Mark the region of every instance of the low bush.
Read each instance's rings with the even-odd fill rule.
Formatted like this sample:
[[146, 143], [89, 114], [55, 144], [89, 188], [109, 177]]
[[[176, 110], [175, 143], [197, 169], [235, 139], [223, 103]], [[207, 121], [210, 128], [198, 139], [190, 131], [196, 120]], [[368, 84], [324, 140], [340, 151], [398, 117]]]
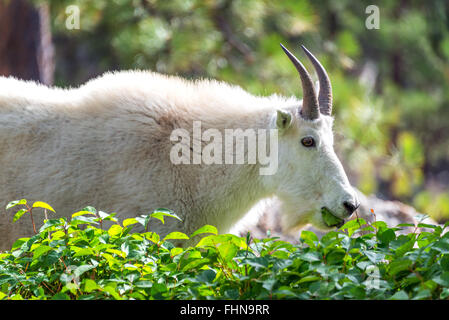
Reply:
[[[448, 224], [442, 226], [420, 223], [416, 225], [404, 224], [391, 228], [381, 221], [369, 224], [362, 219], [350, 220], [338, 230], [329, 232], [320, 239], [311, 231], [302, 231], [299, 244], [292, 244], [267, 235], [266, 239], [254, 239], [248, 234], [245, 238], [229, 234], [218, 234], [215, 227], [207, 225], [190, 235], [175, 231], [163, 238], [147, 229], [150, 219], [180, 219], [172, 211], [160, 209], [148, 215], [124, 220], [121, 224], [110, 214], [88, 207], [74, 214], [69, 222], [66, 218], [45, 219], [44, 224], [32, 237], [18, 239], [9, 251], [0, 254], [0, 299], [447, 299], [449, 295], [449, 233], [443, 233]], [[36, 202], [31, 206], [24, 200], [11, 202], [7, 208], [23, 206], [14, 217], [14, 222], [26, 215], [33, 219], [33, 210], [54, 211], [47, 203]], [[183, 241], [190, 238], [197, 241], [196, 245], [183, 248], [174, 246], [171, 241]], [[402, 227], [414, 227], [416, 231], [405, 235], [399, 233]], [[138, 224], [145, 226], [145, 232], [130, 232]], [[103, 221], [112, 221], [114, 225], [103, 231]], [[417, 232], [421, 227], [431, 231]]]

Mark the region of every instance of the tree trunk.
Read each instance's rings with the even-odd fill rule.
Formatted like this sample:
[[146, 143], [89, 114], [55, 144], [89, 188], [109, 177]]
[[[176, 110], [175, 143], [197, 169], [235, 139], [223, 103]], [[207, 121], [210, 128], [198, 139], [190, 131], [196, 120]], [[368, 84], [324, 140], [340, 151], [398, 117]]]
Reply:
[[52, 44], [49, 17], [49, 9], [47, 4], [43, 4], [39, 8], [35, 8], [28, 0], [13, 0], [11, 1], [0, 1], [0, 75], [9, 76], [13, 76], [25, 80], [34, 80], [49, 85], [53, 84], [54, 62], [54, 49]]

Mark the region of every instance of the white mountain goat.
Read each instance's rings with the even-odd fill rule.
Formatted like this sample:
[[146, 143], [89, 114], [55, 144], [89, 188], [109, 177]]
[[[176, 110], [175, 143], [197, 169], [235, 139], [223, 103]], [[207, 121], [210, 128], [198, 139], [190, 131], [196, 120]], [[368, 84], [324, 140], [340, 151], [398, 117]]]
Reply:
[[[165, 224], [152, 223], [151, 229], [163, 235], [176, 230], [189, 234], [205, 224], [215, 225], [220, 232], [226, 232], [260, 199], [275, 195], [283, 201], [283, 226], [287, 229], [297, 228], [309, 223], [321, 229], [329, 229], [340, 224], [356, 210], [359, 202], [333, 149], [331, 84], [324, 68], [310, 52], [303, 48], [317, 71], [320, 87], [318, 96], [308, 73], [299, 60], [281, 45], [283, 49], [298, 71], [302, 82], [303, 100], [275, 95], [268, 97], [253, 96], [238, 87], [211, 80], [188, 81], [180, 78], [142, 71], [108, 73], [75, 89], [51, 88], [35, 83], [0, 76], [0, 249], [8, 249], [17, 238], [32, 235], [33, 229], [27, 216], [12, 224], [13, 211], [4, 209], [9, 201], [25, 198], [30, 202], [38, 200], [47, 202], [55, 208], [57, 215], [66, 217], [88, 205], [107, 212], [116, 212], [118, 220], [150, 213], [157, 208], [170, 208], [182, 218], [182, 222], [167, 218]], [[255, 132], [260, 141], [267, 142], [267, 148], [277, 165], [271, 173], [261, 174], [262, 165], [259, 161], [240, 164], [230, 163], [204, 163], [198, 152], [208, 152], [207, 143], [212, 138], [206, 135], [208, 129], [215, 130], [214, 139], [218, 139], [217, 132], [226, 135], [226, 130], [237, 129], [244, 133]], [[195, 151], [180, 158], [191, 162], [174, 163], [177, 154], [182, 150]], [[234, 152], [250, 156], [250, 143], [245, 143], [243, 149]], [[200, 124], [204, 135], [194, 138], [195, 123]], [[180, 130], [194, 136], [191, 142], [176, 134]], [[275, 141], [262, 133], [270, 129], [277, 133]], [[214, 158], [221, 152], [214, 144]], [[230, 142], [233, 151], [238, 138]]]

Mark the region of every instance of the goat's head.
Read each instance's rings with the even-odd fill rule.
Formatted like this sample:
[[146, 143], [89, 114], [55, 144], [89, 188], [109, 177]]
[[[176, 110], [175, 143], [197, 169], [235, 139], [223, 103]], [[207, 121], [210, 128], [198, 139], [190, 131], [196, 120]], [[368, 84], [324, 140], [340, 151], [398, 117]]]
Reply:
[[303, 46], [304, 51], [313, 64], [319, 79], [319, 94], [317, 95], [310, 76], [299, 60], [282, 45], [283, 49], [298, 71], [301, 79], [303, 95], [302, 105], [290, 110], [278, 110], [274, 121], [279, 133], [278, 151], [279, 167], [276, 173], [271, 178], [277, 187], [277, 193], [284, 203], [282, 225], [289, 229], [299, 227], [309, 223], [322, 230], [327, 230], [342, 225], [345, 218], [350, 217], [359, 205], [356, 194], [350, 184], [343, 168], [333, 149], [332, 116], [332, 91], [330, 81], [325, 70], [318, 60]]

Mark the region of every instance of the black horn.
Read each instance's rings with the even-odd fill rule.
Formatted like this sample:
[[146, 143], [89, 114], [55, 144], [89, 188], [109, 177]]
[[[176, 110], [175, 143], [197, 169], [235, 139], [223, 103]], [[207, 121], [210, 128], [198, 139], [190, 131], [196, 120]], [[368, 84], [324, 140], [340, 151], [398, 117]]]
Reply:
[[302, 84], [303, 95], [303, 99], [302, 108], [300, 111], [301, 116], [305, 119], [309, 120], [313, 120], [319, 118], [320, 113], [319, 106], [312, 80], [309, 74], [305, 68], [300, 61], [281, 44], [280, 45], [281, 47], [292, 62], [297, 70], [300, 76]]
[[332, 89], [330, 80], [324, 68], [315, 56], [307, 49], [302, 45], [300, 45], [312, 63], [317, 73], [320, 87], [318, 99], [320, 110], [321, 113], [325, 115], [331, 115], [332, 109]]

